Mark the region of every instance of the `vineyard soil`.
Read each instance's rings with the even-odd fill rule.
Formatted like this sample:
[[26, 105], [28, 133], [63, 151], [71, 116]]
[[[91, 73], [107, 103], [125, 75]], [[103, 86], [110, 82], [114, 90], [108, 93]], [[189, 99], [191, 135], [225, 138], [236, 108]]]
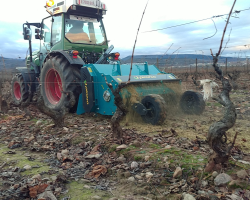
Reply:
[[[20, 108], [10, 105], [8, 112], [0, 114], [0, 178], [1, 182], [0, 189], [0, 199], [45, 199], [49, 192], [56, 199], [86, 200], [91, 199], [120, 199], [124, 200], [135, 199], [163, 199], [172, 200], [181, 199], [187, 193], [198, 199], [227, 199], [231, 194], [249, 199], [250, 191], [249, 181], [250, 173], [250, 137], [249, 133], [250, 107], [249, 84], [244, 81], [249, 76], [242, 72], [240, 78], [236, 81], [239, 89], [231, 91], [231, 98], [236, 107], [238, 116], [235, 126], [227, 132], [228, 142], [232, 141], [236, 132], [239, 133], [228, 165], [217, 170], [218, 175], [223, 172], [230, 176], [231, 180], [223, 185], [215, 185], [215, 173], [205, 173], [203, 170], [212, 151], [206, 142], [206, 135], [211, 124], [223, 116], [223, 106], [210, 99], [206, 103], [205, 112], [199, 116], [183, 114], [180, 110], [168, 113], [167, 119], [162, 126], [152, 126], [139, 121], [125, 119], [122, 123], [126, 144], [120, 145], [111, 135], [110, 117], [87, 114], [79, 116], [75, 114], [67, 114], [64, 128], [55, 128], [50, 118], [40, 113], [34, 105], [28, 107], [31, 115], [25, 114]], [[192, 90], [201, 92], [201, 89], [194, 85], [190, 75], [182, 84], [183, 91]], [[9, 91], [8, 84], [5, 84], [4, 96], [8, 100]], [[242, 178], [239, 174], [243, 169], [247, 175]], [[220, 88], [216, 88], [214, 92], [215, 97], [219, 92]], [[206, 78], [216, 79], [207, 74]], [[185, 75], [177, 74], [181, 77]], [[220, 85], [219, 81], [215, 81]]]

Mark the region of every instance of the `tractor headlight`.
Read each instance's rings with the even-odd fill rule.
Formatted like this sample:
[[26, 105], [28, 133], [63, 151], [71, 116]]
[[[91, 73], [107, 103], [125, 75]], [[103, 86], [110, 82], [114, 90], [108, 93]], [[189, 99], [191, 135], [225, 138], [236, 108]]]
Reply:
[[106, 102], [110, 101], [111, 97], [111, 95], [109, 91], [107, 90], [105, 91], [104, 92], [103, 97]]

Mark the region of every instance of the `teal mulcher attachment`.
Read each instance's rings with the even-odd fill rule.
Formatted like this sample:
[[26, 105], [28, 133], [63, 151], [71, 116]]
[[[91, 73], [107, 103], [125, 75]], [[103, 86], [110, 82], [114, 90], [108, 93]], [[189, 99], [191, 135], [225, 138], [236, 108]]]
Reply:
[[[162, 72], [154, 65], [149, 65], [145, 63], [142, 64], [133, 64], [130, 84], [122, 89], [120, 94], [129, 111], [135, 112], [142, 117], [145, 122], [153, 124], [158, 124], [163, 123], [166, 117], [168, 106], [178, 106], [178, 101], [181, 95], [181, 81], [174, 76], [173, 74]], [[92, 112], [104, 115], [112, 115], [116, 112], [116, 107], [114, 103], [114, 97], [105, 81], [105, 76], [109, 84], [112, 84], [115, 89], [120, 84], [126, 83], [128, 81], [130, 70], [130, 64], [121, 64], [117, 62], [114, 64], [92, 64], [84, 65], [81, 69], [81, 79], [82, 93], [79, 98], [77, 110], [77, 114], [80, 114]], [[190, 108], [192, 108], [192, 104]]]

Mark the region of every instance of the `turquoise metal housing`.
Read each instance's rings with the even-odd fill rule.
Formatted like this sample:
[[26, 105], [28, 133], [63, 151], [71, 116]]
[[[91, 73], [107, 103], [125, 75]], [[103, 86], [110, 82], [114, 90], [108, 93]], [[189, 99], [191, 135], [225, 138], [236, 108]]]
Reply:
[[[114, 90], [119, 84], [128, 82], [130, 70], [130, 64], [122, 64], [122, 66], [119, 62], [116, 64], [89, 64], [82, 66], [88, 69], [88, 71], [92, 77], [93, 82], [94, 86], [94, 94], [91, 94], [89, 90], [88, 95], [93, 95], [95, 100], [93, 108], [92, 107], [91, 112], [98, 113], [104, 115], [112, 115], [116, 112], [116, 107], [114, 103], [114, 97], [112, 93], [107, 85], [105, 81], [105, 76], [108, 83], [112, 83]], [[166, 86], [165, 82], [176, 82], [180, 83], [180, 80], [176, 78], [173, 74], [160, 71], [156, 66], [146, 64], [133, 64], [131, 79], [131, 83], [128, 85], [133, 84], [136, 90], [141, 96], [145, 96], [149, 94], [161, 94], [174, 93], [174, 91]], [[79, 98], [77, 110], [77, 114], [81, 114], [85, 113], [83, 106], [83, 95], [81, 94]], [[121, 96], [125, 96], [127, 99], [131, 96], [130, 92], [124, 88], [123, 88]], [[109, 102], [104, 99], [104, 94], [107, 90], [111, 94]], [[141, 87], [142, 84], [147, 85], [146, 88]]]

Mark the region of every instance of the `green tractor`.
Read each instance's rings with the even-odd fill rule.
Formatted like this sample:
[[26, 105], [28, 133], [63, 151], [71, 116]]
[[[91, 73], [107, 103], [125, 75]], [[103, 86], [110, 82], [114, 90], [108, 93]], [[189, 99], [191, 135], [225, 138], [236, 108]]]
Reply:
[[[105, 78], [115, 88], [120, 84], [125, 84], [128, 80], [130, 72], [130, 64], [120, 64], [119, 59], [119, 53], [111, 53], [114, 47], [111, 45], [109, 48], [103, 21], [103, 17], [106, 13], [107, 9], [106, 5], [99, 0], [49, 0], [46, 5], [46, 9], [50, 16], [43, 19], [41, 23], [23, 23], [23, 30], [24, 39], [29, 41], [29, 55], [26, 59], [26, 67], [18, 68], [19, 73], [14, 76], [12, 80], [12, 96], [15, 104], [19, 105], [31, 99], [30, 96], [36, 92], [39, 85], [41, 94], [45, 104], [49, 109], [57, 111], [64, 108], [68, 108], [69, 110], [80, 114], [92, 112], [104, 115], [113, 115], [117, 109], [114, 103], [114, 96], [105, 82]], [[181, 95], [181, 81], [173, 75], [160, 71], [156, 66], [145, 63], [133, 64], [131, 75], [131, 82], [128, 86], [123, 88], [120, 94], [127, 107], [141, 117], [146, 123], [157, 124], [163, 123], [166, 117], [168, 106], [172, 107], [171, 103], [176, 104], [180, 100], [183, 111], [187, 113], [201, 114], [204, 109], [204, 102], [201, 95], [197, 93], [188, 91]], [[35, 38], [40, 40], [40, 50], [32, 52], [32, 35], [31, 26], [36, 27], [35, 32]]]
[[[29, 50], [30, 54], [26, 59], [27, 66], [23, 68], [18, 68], [19, 73], [14, 76], [12, 82], [12, 94], [14, 103], [19, 105], [28, 99], [29, 91], [35, 92], [38, 84], [41, 83], [41, 91], [45, 104], [50, 108], [54, 110], [60, 110], [63, 106], [71, 107], [73, 106], [68, 104], [70, 97], [69, 92], [73, 92], [74, 97], [76, 100], [81, 92], [80, 83], [80, 69], [84, 64], [95, 63], [99, 60], [99, 63], [104, 62], [99, 59], [108, 48], [108, 43], [102, 19], [107, 10], [106, 5], [97, 0], [91, 1], [66, 0], [62, 1], [51, 0], [46, 3], [46, 10], [50, 13], [49, 17], [43, 19], [41, 23], [27, 23], [23, 24], [23, 30], [24, 40], [29, 40]], [[31, 26], [35, 26], [35, 38], [41, 41], [41, 43], [39, 51], [32, 52], [32, 46], [31, 39], [32, 37]]]

